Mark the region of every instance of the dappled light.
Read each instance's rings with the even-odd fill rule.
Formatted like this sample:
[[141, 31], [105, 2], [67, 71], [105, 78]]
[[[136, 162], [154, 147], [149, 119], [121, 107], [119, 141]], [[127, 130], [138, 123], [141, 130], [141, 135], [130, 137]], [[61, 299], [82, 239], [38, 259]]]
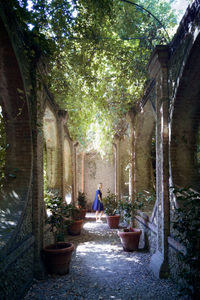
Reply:
[[[199, 251], [200, 177], [200, 6], [200, 0], [108, 0], [0, 0], [0, 211], [0, 299], [49, 300], [122, 300], [137, 299], [146, 300], [199, 299], [200, 289]], [[187, 4], [189, 5], [179, 25], [180, 17]]]

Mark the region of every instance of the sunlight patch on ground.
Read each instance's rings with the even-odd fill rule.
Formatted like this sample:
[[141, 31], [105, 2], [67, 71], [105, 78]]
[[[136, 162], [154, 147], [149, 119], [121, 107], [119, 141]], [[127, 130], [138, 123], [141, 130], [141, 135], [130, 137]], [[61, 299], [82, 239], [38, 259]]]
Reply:
[[[94, 222], [88, 222], [84, 224], [83, 228], [87, 230], [89, 229], [93, 229], [99, 227], [100, 224], [102, 227], [102, 223]], [[105, 223], [104, 225], [106, 225]]]
[[79, 244], [77, 247], [77, 254], [78, 252], [80, 256], [84, 256], [88, 255], [88, 252], [91, 255], [99, 253], [99, 254], [102, 258], [104, 261], [111, 260], [115, 259], [116, 257], [128, 261], [140, 264], [142, 263], [140, 259], [139, 259], [133, 252], [131, 256], [126, 256], [124, 252], [121, 247], [122, 246], [117, 245], [107, 244], [99, 244], [91, 242], [86, 242], [82, 244]]

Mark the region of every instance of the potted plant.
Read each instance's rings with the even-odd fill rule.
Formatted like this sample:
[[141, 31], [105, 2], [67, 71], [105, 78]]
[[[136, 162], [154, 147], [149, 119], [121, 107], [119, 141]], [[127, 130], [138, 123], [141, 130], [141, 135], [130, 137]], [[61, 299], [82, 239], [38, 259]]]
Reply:
[[81, 210], [81, 218], [84, 219], [87, 211], [86, 206], [87, 202], [85, 193], [84, 192], [80, 192], [79, 190], [78, 195], [78, 199], [77, 197], [78, 202], [78, 206]]
[[81, 209], [71, 204], [69, 204], [70, 206], [71, 212], [69, 220], [70, 223], [69, 226], [67, 226], [68, 233], [71, 235], [80, 235], [82, 229], [83, 223], [82, 213]]
[[63, 275], [68, 273], [72, 254], [74, 250], [74, 246], [72, 243], [64, 241], [64, 230], [66, 225], [64, 219], [64, 215], [69, 215], [70, 212], [67, 207], [62, 198], [57, 193], [47, 192], [45, 198], [46, 205], [49, 216], [47, 218], [47, 222], [50, 226], [50, 230], [54, 236], [54, 244], [48, 245], [43, 249], [44, 259], [45, 263], [48, 273], [55, 274]]
[[103, 198], [104, 210], [104, 211], [106, 215], [107, 225], [108, 223], [109, 228], [113, 229], [118, 228], [120, 219], [118, 203], [117, 199], [117, 195], [113, 193], [112, 194], [110, 190], [108, 190], [107, 195], [108, 193], [107, 197]]
[[[126, 200], [123, 200], [119, 201], [119, 206], [121, 210], [123, 213], [123, 217], [125, 221], [129, 224], [132, 223], [132, 219], [136, 214], [137, 210], [140, 209], [143, 205], [145, 197], [143, 194], [140, 193], [136, 195], [135, 196], [132, 202], [129, 196], [124, 199]], [[139, 242], [142, 231], [139, 229], [130, 227], [118, 231], [118, 233], [117, 233], [120, 238], [124, 251], [130, 251], [128, 252], [134, 251], [138, 249]]]

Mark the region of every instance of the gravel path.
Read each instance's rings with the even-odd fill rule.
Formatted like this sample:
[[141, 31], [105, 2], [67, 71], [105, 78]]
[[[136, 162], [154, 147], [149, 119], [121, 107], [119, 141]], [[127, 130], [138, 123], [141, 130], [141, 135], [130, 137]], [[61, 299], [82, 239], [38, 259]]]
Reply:
[[116, 233], [116, 229], [109, 229], [104, 219], [103, 223], [96, 223], [94, 218], [86, 218], [86, 220], [81, 235], [73, 237], [67, 235], [67, 239], [75, 243], [76, 249], [73, 254], [69, 275], [60, 276], [49, 276], [49, 278], [43, 281], [35, 281], [24, 299], [25, 300], [33, 299], [48, 300], [52, 299], [59, 300], [79, 300], [83, 299], [92, 300], [106, 300], [110, 299], [119, 300], [127, 300], [131, 299], [138, 300], [175, 300], [179, 300], [177, 288], [175, 284], [169, 280], [156, 279], [153, 275], [149, 268], [150, 254], [142, 251], [132, 252], [132, 253], [123, 251], [120, 241]]

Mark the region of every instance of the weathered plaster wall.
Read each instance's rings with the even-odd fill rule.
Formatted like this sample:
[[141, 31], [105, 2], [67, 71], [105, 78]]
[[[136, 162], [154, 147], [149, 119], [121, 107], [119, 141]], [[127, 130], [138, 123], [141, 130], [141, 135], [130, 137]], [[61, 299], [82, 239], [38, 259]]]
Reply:
[[139, 248], [149, 251], [152, 255], [156, 252], [157, 236], [157, 229], [155, 225], [151, 223], [147, 215], [142, 217], [140, 216], [136, 216], [135, 221], [135, 223], [136, 227], [142, 230], [142, 234], [140, 240]]
[[97, 184], [101, 182], [103, 183], [103, 197], [105, 197], [109, 188], [113, 192], [115, 192], [115, 163], [114, 159], [110, 162], [103, 159], [98, 154], [94, 153], [87, 153], [83, 156], [82, 154], [78, 155], [77, 160], [77, 177], [78, 191], [82, 191], [83, 186], [83, 190], [86, 194], [87, 199], [88, 203], [87, 202], [88, 209], [92, 209], [91, 208], [97, 188]]
[[46, 171], [47, 189], [60, 189], [61, 182], [61, 178], [59, 170], [59, 151], [58, 134], [58, 130], [57, 121], [55, 116], [51, 109], [47, 107], [44, 114], [43, 128], [46, 156]]
[[119, 161], [117, 162], [120, 166], [119, 171], [120, 181], [119, 179], [120, 189], [120, 193], [119, 198], [130, 195], [129, 194], [129, 181], [130, 163], [130, 147], [129, 136], [127, 135], [125, 135], [123, 139], [120, 140], [118, 145], [119, 151]]

